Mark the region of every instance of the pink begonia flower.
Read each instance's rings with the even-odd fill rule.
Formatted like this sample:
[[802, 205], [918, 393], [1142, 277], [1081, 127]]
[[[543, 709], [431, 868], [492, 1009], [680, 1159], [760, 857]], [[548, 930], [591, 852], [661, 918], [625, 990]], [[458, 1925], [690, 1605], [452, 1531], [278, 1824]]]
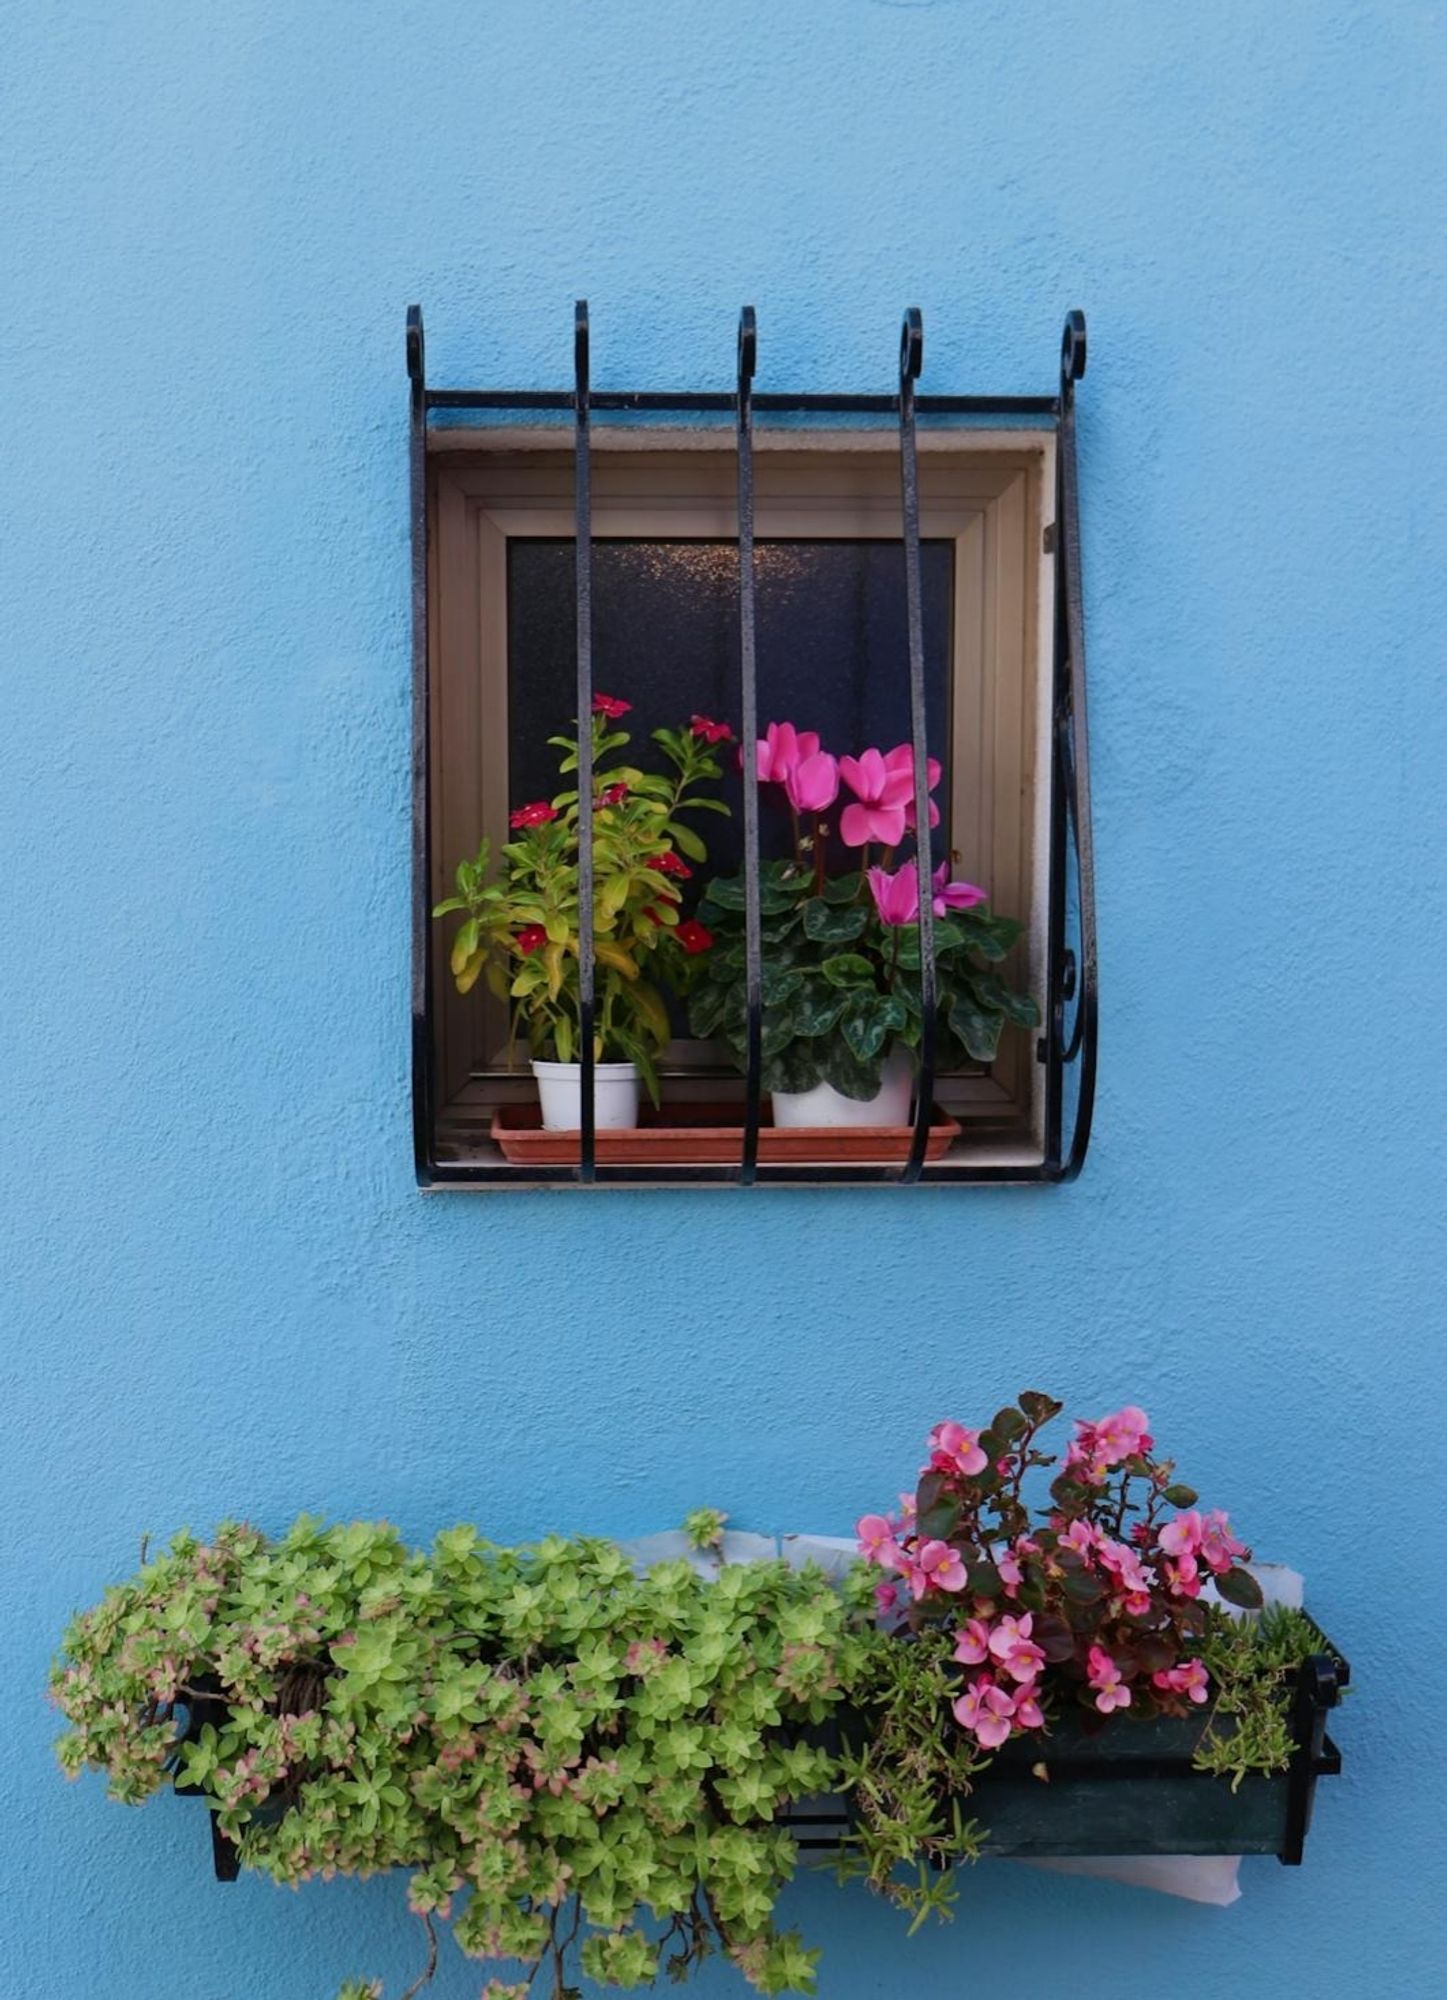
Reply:
[[1208, 1675], [1203, 1663], [1197, 1659], [1184, 1662], [1172, 1669], [1158, 1671], [1152, 1675], [1153, 1684], [1168, 1692], [1187, 1695], [1193, 1703], [1203, 1704], [1209, 1700]]
[[1150, 1579], [1137, 1552], [1125, 1544], [1102, 1538], [1099, 1547], [1100, 1564], [1115, 1577], [1126, 1591], [1133, 1594], [1149, 1593]]
[[913, 1526], [917, 1511], [917, 1495], [911, 1492], [899, 1494], [899, 1522], [901, 1527], [906, 1529]]
[[990, 1658], [990, 1631], [984, 1620], [980, 1618], [971, 1618], [957, 1634], [953, 1657], [957, 1662], [970, 1665], [984, 1664]]
[[899, 1594], [897, 1587], [888, 1583], [880, 1583], [874, 1587], [874, 1598], [877, 1615], [882, 1618], [894, 1610], [898, 1602]]
[[834, 803], [839, 789], [838, 762], [830, 753], [817, 750], [799, 758], [785, 773], [784, 788], [789, 801], [797, 813], [821, 813]]
[[1230, 1568], [1235, 1560], [1249, 1554], [1247, 1547], [1235, 1538], [1229, 1530], [1228, 1516], [1219, 1509], [1208, 1512], [1204, 1518], [1204, 1532], [1199, 1551], [1212, 1571], [1219, 1574]]
[[1014, 1700], [1013, 1721], [1017, 1727], [1027, 1729], [1044, 1728], [1045, 1716], [1038, 1699], [1038, 1691], [1034, 1685], [1026, 1685], [1017, 1692]]
[[800, 761], [819, 753], [820, 738], [815, 732], [798, 731], [792, 723], [769, 723], [765, 738], [757, 743], [757, 776], [761, 783], [773, 782], [783, 784], [791, 771]]
[[1097, 1536], [1092, 1524], [1082, 1519], [1075, 1519], [1059, 1537], [1060, 1545], [1071, 1549], [1083, 1558], [1088, 1559], [1094, 1554]]
[[868, 748], [857, 759], [846, 755], [839, 760], [839, 773], [859, 800], [845, 807], [840, 820], [840, 834], [846, 846], [861, 847], [873, 841], [892, 848], [902, 840], [906, 829], [905, 807], [914, 786], [910, 767], [892, 769], [878, 748]]
[[997, 1559], [996, 1567], [1005, 1587], [1005, 1593], [1008, 1598], [1015, 1598], [1023, 1581], [1023, 1570], [1018, 1560], [1012, 1555], [1006, 1554]]
[[1104, 1649], [1092, 1644], [1088, 1657], [1088, 1676], [1091, 1687], [1096, 1690], [1095, 1705], [1101, 1713], [1108, 1714], [1116, 1709], [1131, 1705], [1131, 1693], [1121, 1680], [1118, 1668], [1112, 1656]]
[[1159, 1531], [1159, 1545], [1164, 1552], [1172, 1557], [1193, 1556], [1201, 1549], [1206, 1528], [1198, 1511], [1192, 1510], [1177, 1515]]
[[1097, 1455], [1104, 1457], [1107, 1464], [1113, 1464], [1151, 1447], [1153, 1441], [1149, 1434], [1147, 1414], [1137, 1406], [1126, 1406], [1121, 1410], [1098, 1421], [1094, 1428]]
[[972, 1476], [985, 1469], [988, 1457], [978, 1443], [979, 1433], [950, 1419], [935, 1425], [929, 1435], [930, 1468]]
[[914, 924], [918, 920], [919, 904], [918, 874], [914, 864], [907, 864], [892, 874], [877, 866], [867, 869], [866, 877], [880, 920], [887, 925], [902, 926]]
[[859, 1553], [865, 1560], [876, 1563], [882, 1567], [894, 1569], [901, 1567], [903, 1557], [895, 1539], [894, 1524], [881, 1515], [869, 1514], [860, 1518], [856, 1524]]
[[1032, 1682], [1045, 1662], [1044, 1651], [1030, 1639], [1033, 1621], [1031, 1613], [1027, 1613], [1018, 1619], [1010, 1616], [1003, 1617], [990, 1635], [990, 1650], [1002, 1670], [1018, 1683]]
[[1127, 1407], [1093, 1423], [1086, 1420], [1076, 1420], [1077, 1437], [1067, 1450], [1066, 1469], [1082, 1470], [1089, 1483], [1100, 1484], [1110, 1467], [1140, 1451], [1148, 1450], [1154, 1442], [1147, 1429], [1148, 1420], [1144, 1412], [1136, 1406]]
[[975, 1680], [951, 1706], [956, 1720], [976, 1737], [981, 1746], [988, 1749], [998, 1748], [1010, 1736], [1014, 1705], [1009, 1695], [982, 1676]]
[[[906, 829], [914, 832], [917, 822], [914, 777], [914, 762], [912, 745], [905, 743], [886, 754], [885, 763], [892, 776], [903, 771], [909, 778], [909, 791], [905, 806]], [[937, 759], [930, 757], [927, 761], [928, 788], [932, 793], [938, 785], [942, 774], [942, 767]], [[932, 797], [929, 803], [929, 822], [932, 829], [940, 824], [940, 810]]]
[[1191, 1555], [1184, 1555], [1175, 1561], [1167, 1560], [1161, 1566], [1162, 1574], [1169, 1590], [1175, 1595], [1193, 1599], [1199, 1595], [1201, 1586], [1196, 1559]]
[[933, 909], [935, 917], [944, 918], [949, 910], [963, 910], [971, 908], [986, 901], [986, 892], [975, 885], [960, 881], [949, 881], [951, 861], [947, 858], [933, 874]]
[[966, 1571], [959, 1553], [944, 1541], [933, 1539], [922, 1542], [906, 1570], [912, 1593], [917, 1600], [932, 1586], [952, 1593], [964, 1589], [967, 1581]]

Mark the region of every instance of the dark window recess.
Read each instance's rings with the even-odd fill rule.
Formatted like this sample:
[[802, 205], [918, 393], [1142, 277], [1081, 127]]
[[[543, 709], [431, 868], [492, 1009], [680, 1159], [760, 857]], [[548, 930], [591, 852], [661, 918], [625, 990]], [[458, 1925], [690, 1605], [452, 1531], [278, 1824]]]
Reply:
[[[1097, 1027], [1095, 931], [1074, 397], [1087, 358], [1084, 316], [1067, 316], [1057, 389], [1050, 396], [918, 396], [923, 330], [916, 308], [904, 316], [894, 394], [754, 394], [755, 326], [752, 307], [740, 316], [734, 393], [593, 391], [589, 379], [589, 314], [581, 301], [574, 320], [574, 387], [570, 391], [428, 388], [420, 308], [408, 311], [413, 634], [413, 1099], [416, 1170], [423, 1186], [655, 1183], [950, 1184], [1069, 1181], [1084, 1161], [1093, 1114]], [[965, 1150], [926, 1160], [935, 1083], [933, 923], [926, 908], [918, 930], [924, 1017], [911, 1145], [903, 1164], [791, 1165], [758, 1159], [761, 932], [757, 893], [749, 889], [747, 919], [749, 1047], [736, 1163], [632, 1167], [598, 1162], [594, 1114], [592, 945], [585, 931], [580, 958], [582, 1122], [575, 1164], [540, 1167], [460, 1153], [442, 1140], [435, 1064], [432, 893], [431, 569], [428, 446], [433, 417], [472, 411], [482, 426], [571, 418], [576, 530], [572, 539], [511, 539], [507, 673], [514, 717], [588, 714], [596, 692], [627, 691], [641, 731], [697, 707], [742, 726], [747, 764], [736, 838], [751, 883], [766, 851], [751, 776], [753, 733], [772, 717], [815, 728], [836, 746], [909, 740], [915, 751], [917, 819], [926, 817], [925, 746], [949, 741], [951, 550], [922, 542], [917, 425], [1023, 427], [1053, 437], [1054, 482], [1043, 558], [1050, 563], [1048, 746], [1039, 772], [1047, 827], [1038, 1158], [990, 1160]], [[628, 421], [733, 419], [738, 509], [738, 541], [594, 540], [591, 423], [603, 413]], [[854, 426], [892, 417], [897, 425], [901, 540], [755, 540], [754, 423], [775, 414], [789, 424]], [[515, 728], [508, 784], [515, 802], [554, 790], [554, 770], [524, 765], [534, 732]], [[581, 896], [591, 895], [590, 787], [583, 785]]]
[[[862, 540], [763, 540], [756, 544], [757, 650], [762, 722], [786, 719], [814, 732], [835, 752], [908, 742], [910, 729], [904, 564], [901, 543]], [[738, 553], [734, 541], [596, 539], [593, 546], [594, 684], [600, 690], [625, 694], [634, 706], [627, 725], [637, 745], [658, 725], [677, 725], [696, 712], [739, 724]], [[570, 540], [512, 537], [508, 543], [509, 804], [552, 796], [560, 781], [546, 734], [574, 710], [576, 686], [575, 564]], [[940, 540], [922, 543], [921, 559], [928, 735], [932, 748], [950, 742], [950, 636], [954, 589], [952, 543]], [[738, 780], [730, 788], [734, 817], [709, 822], [710, 872], [732, 873], [744, 860]], [[941, 844], [948, 845], [948, 777], [940, 790]], [[783, 824], [770, 828], [766, 807], [763, 842], [779, 839]]]

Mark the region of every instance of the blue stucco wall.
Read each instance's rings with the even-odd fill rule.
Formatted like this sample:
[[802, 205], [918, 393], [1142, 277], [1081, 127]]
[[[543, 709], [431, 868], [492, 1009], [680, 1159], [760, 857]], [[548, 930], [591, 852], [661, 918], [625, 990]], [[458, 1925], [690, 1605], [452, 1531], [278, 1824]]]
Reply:
[[[638, 1533], [710, 1500], [745, 1526], [838, 1529], [893, 1488], [935, 1416], [980, 1412], [1030, 1382], [1092, 1410], [1135, 1399], [1262, 1550], [1299, 1565], [1362, 1683], [1341, 1723], [1349, 1774], [1323, 1796], [1305, 1869], [1248, 1864], [1245, 1901], [1222, 1914], [994, 1865], [965, 1883], [959, 1922], [911, 1944], [885, 1908], [810, 1882], [791, 1903], [827, 1948], [825, 2000], [1067, 1985], [1078, 2000], [1163, 1988], [1205, 2000], [1437, 1993], [1444, 1950], [1443, 1770], [1422, 1722], [1440, 1702], [1440, 1639], [1412, 1600], [1441, 1594], [1443, 1334], [1443, 710], [1443, 9], [1435, 5], [853, 0], [616, 0], [202, 8], [122, 3], [3, 9], [5, 496], [0, 831], [5, 863], [3, 1221], [4, 1724], [0, 1986], [10, 2000], [326, 2000], [349, 1971], [403, 1982], [417, 1955], [397, 1884], [214, 1888], [194, 1808], [128, 1813], [54, 1774], [40, 1685], [63, 1616], [132, 1565], [141, 1531], [312, 1511], [392, 1517], [414, 1536], [469, 1515], [503, 1537], [554, 1527]], [[727, 385], [738, 303], [760, 307], [762, 386], [888, 386], [901, 305], [925, 309], [928, 389], [1048, 390], [1062, 309], [1088, 309], [1093, 351], [1081, 411], [1103, 962], [1103, 1077], [1094, 1154], [1070, 1191], [883, 1195], [420, 1197], [412, 1187], [407, 1102], [408, 593], [402, 311], [422, 299], [437, 380], [562, 381], [575, 294], [591, 296], [599, 383]], [[451, 1956], [436, 2000], [475, 1995], [477, 1972]]]

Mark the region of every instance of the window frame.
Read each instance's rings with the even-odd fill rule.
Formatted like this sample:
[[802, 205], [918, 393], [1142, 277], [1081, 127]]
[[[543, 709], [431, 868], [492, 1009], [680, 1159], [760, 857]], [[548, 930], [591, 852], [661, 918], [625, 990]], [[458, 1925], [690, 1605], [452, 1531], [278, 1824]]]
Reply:
[[[1010, 969], [1044, 1007], [1049, 801], [1037, 774], [1048, 767], [1054, 572], [1044, 548], [1055, 475], [1053, 431], [1043, 428], [992, 433], [924, 432], [920, 438], [921, 535], [954, 543], [955, 569], [951, 672], [951, 828], [964, 872], [987, 882], [996, 906], [1027, 921]], [[496, 849], [506, 837], [508, 730], [507, 540], [515, 535], [573, 538], [572, 458], [551, 429], [515, 427], [437, 434], [428, 441], [429, 639], [431, 901], [449, 894], [452, 868], [485, 831]], [[593, 448], [593, 538], [734, 540], [738, 528], [731, 438], [718, 429], [597, 428]], [[830, 429], [762, 431], [758, 439], [755, 538], [899, 540], [898, 464], [888, 431]], [[505, 1072], [487, 1057], [506, 1034], [498, 1003], [455, 994], [442, 951], [433, 953], [428, 1010], [435, 1032], [436, 1128], [447, 1151], [471, 1151], [498, 1104], [528, 1096], [526, 1072]], [[964, 1143], [985, 1165], [1034, 1166], [1043, 1158], [1043, 1080], [1033, 1035], [1013, 1033], [990, 1068], [939, 1077], [935, 1096], [965, 1127]], [[664, 1065], [672, 1098], [715, 1096], [733, 1068], [705, 1044], [674, 1044]]]

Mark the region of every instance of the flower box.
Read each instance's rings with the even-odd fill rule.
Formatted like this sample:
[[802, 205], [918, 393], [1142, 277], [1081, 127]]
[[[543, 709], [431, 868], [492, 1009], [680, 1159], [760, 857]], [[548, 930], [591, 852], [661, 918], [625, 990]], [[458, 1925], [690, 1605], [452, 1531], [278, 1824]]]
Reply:
[[[1209, 1709], [1187, 1718], [1157, 1717], [1099, 1728], [1081, 1711], [1061, 1716], [1044, 1742], [1015, 1738], [999, 1750], [961, 1809], [984, 1828], [983, 1855], [1027, 1859], [1118, 1856], [1276, 1855], [1286, 1865], [1300, 1865], [1312, 1815], [1316, 1779], [1341, 1774], [1341, 1753], [1326, 1732], [1325, 1721], [1349, 1682], [1349, 1664], [1324, 1640], [1327, 1650], [1306, 1660], [1299, 1669], [1291, 1717], [1295, 1751], [1289, 1769], [1275, 1774], [1248, 1773], [1238, 1784], [1194, 1767], [1193, 1756], [1212, 1719]], [[803, 1851], [836, 1852], [848, 1843], [854, 1812], [845, 1800], [804, 1801], [786, 1817]]]

